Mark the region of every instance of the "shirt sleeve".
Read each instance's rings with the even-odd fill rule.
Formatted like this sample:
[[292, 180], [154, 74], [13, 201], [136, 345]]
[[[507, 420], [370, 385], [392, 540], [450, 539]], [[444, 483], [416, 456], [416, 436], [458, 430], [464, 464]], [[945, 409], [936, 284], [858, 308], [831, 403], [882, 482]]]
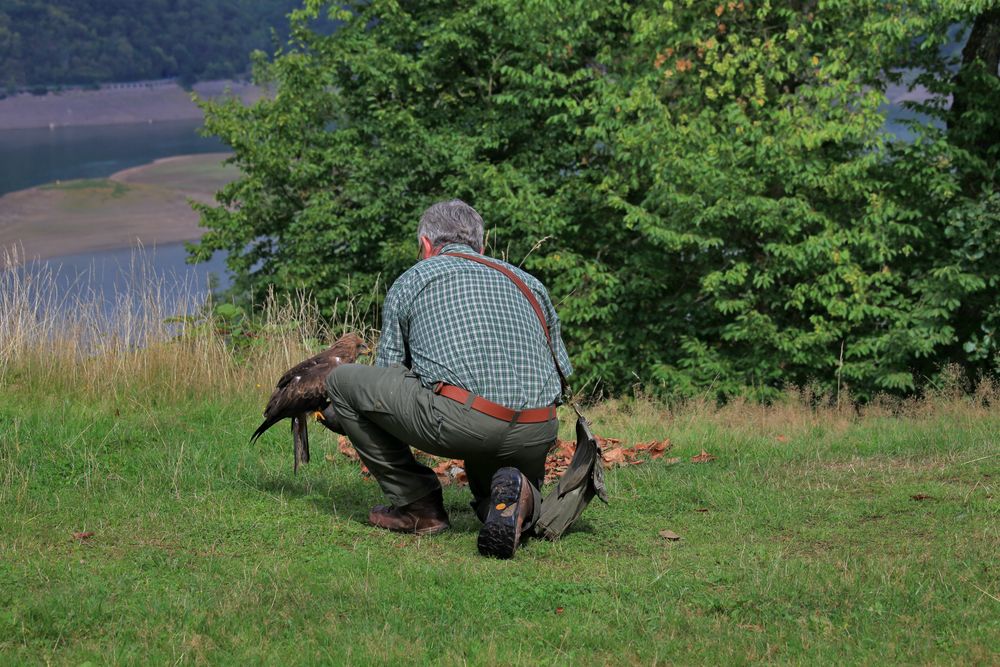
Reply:
[[382, 325], [376, 354], [375, 365], [381, 367], [387, 367], [397, 363], [410, 368], [411, 362], [408, 352], [407, 339], [409, 313], [405, 305], [404, 294], [406, 290], [406, 276], [404, 275], [390, 288], [383, 306]]

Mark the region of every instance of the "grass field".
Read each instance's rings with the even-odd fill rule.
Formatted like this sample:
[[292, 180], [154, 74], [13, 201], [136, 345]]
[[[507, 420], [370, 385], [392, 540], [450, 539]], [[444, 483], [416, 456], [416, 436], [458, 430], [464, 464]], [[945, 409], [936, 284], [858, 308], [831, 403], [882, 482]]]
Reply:
[[[985, 383], [973, 395], [946, 388], [920, 401], [836, 409], [793, 393], [771, 408], [748, 404], [667, 406], [643, 399], [604, 402], [589, 409], [598, 434], [631, 442], [670, 437], [676, 463], [654, 461], [607, 471], [610, 506], [593, 505], [560, 543], [531, 541], [509, 562], [484, 560], [475, 551], [476, 524], [465, 488], [445, 488], [454, 529], [436, 537], [421, 538], [378, 531], [363, 521], [380, 494], [325, 434], [314, 428], [313, 463], [293, 476], [290, 436], [278, 427], [253, 448], [247, 443], [277, 372], [305, 352], [300, 329], [289, 328], [243, 361], [205, 332], [131, 351], [111, 339], [90, 344], [69, 324], [40, 326], [13, 286], [0, 293], [0, 592], [0, 663], [15, 664], [330, 664], [738, 664], [756, 662], [827, 664], [997, 664], [1000, 658], [1000, 506], [996, 498], [1000, 459], [1000, 390]], [[709, 463], [690, 462], [703, 449], [717, 458]], [[661, 538], [662, 529], [678, 533], [680, 542]], [[277, 319], [309, 327], [286, 313]]]

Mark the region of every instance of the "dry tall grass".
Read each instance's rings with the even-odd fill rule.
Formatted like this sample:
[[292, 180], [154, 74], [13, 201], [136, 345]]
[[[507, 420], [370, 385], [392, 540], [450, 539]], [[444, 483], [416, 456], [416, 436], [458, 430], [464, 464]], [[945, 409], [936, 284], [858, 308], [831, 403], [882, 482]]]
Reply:
[[316, 341], [328, 342], [349, 329], [371, 337], [363, 328], [363, 314], [354, 311], [340, 322], [325, 322], [315, 305], [303, 295], [281, 299], [272, 294], [261, 306], [249, 345], [233, 346], [227, 338], [227, 323], [219, 318], [193, 282], [156, 273], [137, 251], [122, 288], [111, 295], [101, 295], [87, 279], [69, 285], [54, 271], [36, 264], [20, 267], [19, 258], [10, 254], [0, 257], [0, 386], [13, 386], [40, 393], [67, 393], [92, 397], [144, 396], [158, 400], [238, 395], [261, 384], [268, 386], [289, 367], [316, 351]]
[[[324, 320], [315, 304], [303, 294], [284, 299], [271, 294], [259, 309], [251, 345], [234, 346], [227, 338], [225, 322], [216, 317], [194, 284], [158, 274], [136, 252], [125, 286], [106, 301], [86, 281], [66, 289], [52, 271], [35, 266], [25, 270], [15, 256], [0, 257], [0, 386], [15, 386], [34, 393], [60, 393], [115, 400], [125, 396], [164, 401], [253, 394], [255, 398], [288, 368], [317, 351], [317, 342], [328, 343], [346, 331], [355, 331], [373, 343], [377, 333], [367, 328], [368, 314], [349, 307], [347, 317], [334, 323]], [[649, 397], [604, 400], [586, 410], [588, 415], [607, 424], [619, 423], [626, 432], [632, 423], [674, 429], [693, 423], [720, 428], [727, 433], [777, 437], [819, 428], [837, 433], [862, 420], [895, 417], [917, 418], [948, 415], [962, 419], [975, 419], [995, 413], [1000, 402], [1000, 384], [986, 379], [975, 388], [963, 387], [956, 371], [951, 381], [920, 398], [902, 399], [883, 397], [861, 406], [844, 397], [819, 396], [807, 389], [789, 389], [781, 400], [767, 406], [738, 398], [721, 407], [707, 399], [669, 405]]]
[[[985, 419], [995, 422], [1000, 415], [1000, 384], [995, 379], [985, 378], [974, 387], [964, 387], [957, 381], [917, 397], [904, 398], [881, 396], [866, 404], [816, 395], [800, 388], [788, 388], [780, 399], [767, 405], [738, 397], [722, 405], [706, 399], [669, 403], [646, 396], [604, 400], [585, 409], [588, 418], [600, 424], [605, 435], [611, 434], [629, 441], [642, 441], [657, 433], [664, 435], [709, 429], [728, 439], [765, 438], [783, 442], [820, 433], [836, 436], [858, 426], [879, 422], [905, 428], [922, 423], [947, 423], [970, 426]], [[565, 426], [568, 434], [572, 416], [567, 414]]]

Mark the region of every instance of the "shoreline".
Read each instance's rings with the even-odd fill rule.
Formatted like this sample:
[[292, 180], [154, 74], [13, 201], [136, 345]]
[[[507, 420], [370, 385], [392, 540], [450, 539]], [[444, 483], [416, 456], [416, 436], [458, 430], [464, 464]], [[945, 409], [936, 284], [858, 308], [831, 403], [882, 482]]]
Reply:
[[110, 84], [97, 90], [72, 89], [40, 96], [21, 93], [0, 100], [0, 131], [67, 127], [142, 124], [170, 121], [203, 120], [203, 112], [193, 100], [193, 94], [202, 99], [216, 99], [234, 97], [249, 105], [264, 97], [265, 90], [253, 84], [221, 80], [196, 83], [190, 93], [174, 82], [154, 82], [130, 84]]
[[135, 166], [122, 169], [113, 173], [107, 177], [110, 180], [128, 182], [132, 177], [141, 175], [148, 172], [152, 168], [168, 164], [189, 161], [193, 158], [197, 157], [218, 158], [220, 161], [233, 154], [226, 152], [221, 152], [217, 153], [204, 153], [198, 154], [169, 156], [155, 159], [150, 162]]
[[62, 257], [132, 248], [138, 245], [152, 247], [199, 240], [206, 230], [199, 225], [200, 217], [189, 205], [190, 200], [212, 205], [215, 192], [239, 174], [235, 167], [221, 165], [230, 152], [163, 157], [145, 164], [120, 170], [106, 178], [59, 181], [9, 193], [0, 197], [0, 264], [22, 265], [38, 260], [56, 260]]

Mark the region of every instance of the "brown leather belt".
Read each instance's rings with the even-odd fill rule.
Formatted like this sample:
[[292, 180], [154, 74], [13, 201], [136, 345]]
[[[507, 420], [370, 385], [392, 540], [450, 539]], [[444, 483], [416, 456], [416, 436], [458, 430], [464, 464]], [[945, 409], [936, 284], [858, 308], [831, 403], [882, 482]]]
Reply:
[[542, 423], [556, 418], [557, 414], [555, 406], [516, 411], [478, 396], [474, 396], [468, 391], [459, 387], [439, 382], [434, 389], [435, 393], [460, 403], [467, 404], [474, 410], [495, 418], [512, 423]]

